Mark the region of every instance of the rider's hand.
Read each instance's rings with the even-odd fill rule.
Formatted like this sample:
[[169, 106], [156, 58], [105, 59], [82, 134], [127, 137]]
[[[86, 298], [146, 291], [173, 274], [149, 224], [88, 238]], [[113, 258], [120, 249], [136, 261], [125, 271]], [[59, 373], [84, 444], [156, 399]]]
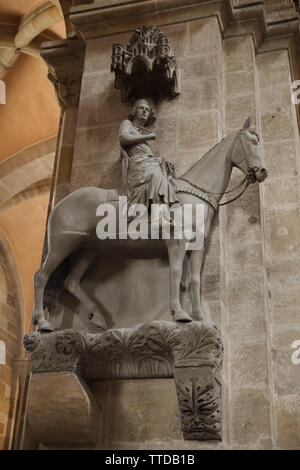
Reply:
[[147, 140], [155, 140], [157, 136], [156, 135], [153, 131], [152, 133], [147, 136]]

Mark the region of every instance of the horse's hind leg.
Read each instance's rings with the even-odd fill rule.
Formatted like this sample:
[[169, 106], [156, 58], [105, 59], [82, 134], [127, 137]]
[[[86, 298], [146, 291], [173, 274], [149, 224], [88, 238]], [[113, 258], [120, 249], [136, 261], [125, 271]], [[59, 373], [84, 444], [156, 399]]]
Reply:
[[91, 265], [97, 255], [99, 255], [99, 250], [87, 249], [85, 250], [81, 250], [71, 261], [73, 266], [64, 283], [64, 287], [78, 299], [81, 303], [84, 306], [88, 309], [92, 326], [102, 330], [107, 329], [106, 321], [100, 309], [104, 310], [103, 306], [98, 306], [81, 287], [81, 280], [84, 274]]
[[180, 299], [181, 305], [184, 311], [191, 313], [192, 311], [192, 304], [190, 292], [191, 273], [190, 262], [190, 252], [187, 252], [184, 259], [182, 272], [182, 276], [180, 286]]
[[34, 280], [34, 305], [33, 322], [38, 325], [38, 329], [45, 332], [49, 331], [53, 331], [53, 329], [49, 322], [45, 319], [43, 308], [43, 300], [44, 290], [50, 276], [57, 266], [78, 246], [81, 241], [81, 237], [77, 234], [58, 234], [48, 238], [48, 252], [45, 260], [40, 269], [35, 273]]

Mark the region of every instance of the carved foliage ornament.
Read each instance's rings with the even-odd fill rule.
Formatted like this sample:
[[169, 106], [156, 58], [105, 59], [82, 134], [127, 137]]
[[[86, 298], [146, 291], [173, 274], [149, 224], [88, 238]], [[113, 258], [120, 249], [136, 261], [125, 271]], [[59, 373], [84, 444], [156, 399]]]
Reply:
[[35, 332], [25, 336], [24, 345], [30, 355], [32, 372], [45, 372], [66, 370], [73, 371], [89, 380], [101, 380], [170, 377], [174, 377], [181, 417], [183, 438], [196, 440], [221, 439], [221, 383], [220, 379], [222, 359], [222, 345], [219, 333], [215, 327], [198, 322], [193, 322], [182, 325], [164, 321], [154, 321], [132, 329], [108, 330], [101, 334], [83, 334], [68, 329], [43, 335]]
[[111, 72], [115, 74], [115, 88], [120, 89], [122, 101], [131, 101], [146, 96], [150, 97], [155, 100], [168, 97], [169, 98], [177, 96], [180, 92], [180, 71], [177, 67], [175, 58], [171, 53], [169, 42], [164, 33], [160, 32], [156, 26], [152, 27], [142, 26], [136, 30], [126, 47], [121, 44], [114, 44], [112, 50], [112, 57]]

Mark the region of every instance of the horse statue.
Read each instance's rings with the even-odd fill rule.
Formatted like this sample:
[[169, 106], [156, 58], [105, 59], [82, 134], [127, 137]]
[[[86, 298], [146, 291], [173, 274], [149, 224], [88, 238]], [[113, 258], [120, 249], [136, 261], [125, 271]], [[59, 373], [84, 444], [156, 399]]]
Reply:
[[[43, 264], [34, 276], [34, 306], [33, 321], [41, 332], [53, 331], [53, 327], [44, 315], [43, 304], [44, 289], [51, 274], [63, 261], [83, 245], [93, 247], [92, 251], [86, 253], [69, 273], [63, 286], [76, 297], [88, 310], [96, 325], [102, 331], [108, 328], [102, 307], [94, 302], [81, 287], [80, 281], [94, 259], [95, 252], [107, 242], [96, 237], [96, 226], [99, 219], [96, 214], [98, 206], [108, 202], [111, 191], [94, 187], [85, 187], [74, 191], [56, 205], [50, 214], [47, 227], [48, 252]], [[204, 239], [208, 236], [213, 218], [219, 207], [221, 198], [225, 194], [234, 166], [244, 173], [244, 179], [238, 188], [245, 184], [243, 192], [249, 184], [263, 181], [267, 174], [258, 135], [251, 127], [251, 118], [249, 117], [242, 128], [226, 137], [209, 151], [182, 176], [175, 179], [174, 183], [183, 205], [190, 204], [194, 207], [199, 203], [204, 204]], [[167, 246], [169, 261], [170, 293], [170, 310], [175, 322], [202, 321], [210, 321], [201, 304], [200, 286], [202, 266], [206, 247], [190, 251], [185, 239], [172, 238], [163, 241]], [[192, 304], [191, 315], [183, 309], [180, 292], [182, 283], [191, 294]], [[186, 260], [190, 261], [190, 273], [187, 277]], [[138, 240], [122, 240], [122, 244], [135, 243]], [[109, 240], [110, 243], [120, 243], [120, 240]]]

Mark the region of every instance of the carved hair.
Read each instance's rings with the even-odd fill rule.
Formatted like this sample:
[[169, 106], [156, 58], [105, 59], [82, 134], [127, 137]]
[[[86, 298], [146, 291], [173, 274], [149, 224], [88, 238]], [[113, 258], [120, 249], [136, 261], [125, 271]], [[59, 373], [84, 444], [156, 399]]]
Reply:
[[149, 106], [150, 110], [150, 114], [148, 119], [145, 125], [151, 125], [156, 119], [156, 115], [153, 109], [152, 105], [150, 101], [144, 98], [142, 98], [136, 100], [128, 117], [130, 119], [129, 120], [133, 121], [136, 116], [137, 107], [141, 104], [146, 104]]

